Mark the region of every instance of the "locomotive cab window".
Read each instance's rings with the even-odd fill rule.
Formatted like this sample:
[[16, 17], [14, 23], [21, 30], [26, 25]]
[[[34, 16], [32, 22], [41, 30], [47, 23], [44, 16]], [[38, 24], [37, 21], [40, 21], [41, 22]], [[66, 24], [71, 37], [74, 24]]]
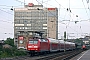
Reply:
[[38, 40], [31, 40], [30, 39], [29, 44], [37, 44], [38, 42]]

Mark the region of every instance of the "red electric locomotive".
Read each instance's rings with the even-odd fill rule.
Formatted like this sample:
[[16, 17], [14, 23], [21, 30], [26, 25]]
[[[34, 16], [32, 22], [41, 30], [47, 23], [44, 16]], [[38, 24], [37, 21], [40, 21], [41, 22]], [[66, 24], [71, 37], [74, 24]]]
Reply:
[[28, 52], [31, 54], [37, 53], [38, 51], [38, 53], [42, 52], [49, 51], [49, 47], [50, 49], [49, 44], [49, 40], [45, 39], [31, 39], [28, 41], [27, 48]]

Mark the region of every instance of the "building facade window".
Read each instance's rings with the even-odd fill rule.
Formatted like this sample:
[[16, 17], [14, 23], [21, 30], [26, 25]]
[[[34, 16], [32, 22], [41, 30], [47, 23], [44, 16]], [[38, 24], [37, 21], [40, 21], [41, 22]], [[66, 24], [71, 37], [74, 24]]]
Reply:
[[43, 27], [43, 29], [47, 29], [47, 27]]

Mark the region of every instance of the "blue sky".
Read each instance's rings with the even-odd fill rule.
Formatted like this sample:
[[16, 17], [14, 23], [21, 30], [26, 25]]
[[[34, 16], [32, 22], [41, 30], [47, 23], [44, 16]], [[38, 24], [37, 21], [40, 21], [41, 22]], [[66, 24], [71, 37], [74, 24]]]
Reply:
[[[89, 29], [90, 25], [90, 8], [89, 10], [90, 6], [90, 3], [86, 3], [88, 2], [85, 0], [25, 0], [26, 5], [27, 4], [31, 2], [32, 3], [37, 4], [41, 4], [45, 6], [43, 7], [55, 7], [59, 8], [58, 11], [58, 16], [59, 14], [58, 18], [59, 26], [58, 25], [59, 29], [58, 34], [59, 34], [59, 38], [60, 38], [64, 35], [63, 34], [65, 30], [68, 34], [68, 38], [75, 38], [84, 37], [86, 35], [90, 35], [90, 27]], [[7, 1], [3, 0], [0, 0], [0, 21], [1, 19], [0, 26], [0, 39], [5, 39], [9, 37], [12, 37], [13, 39], [14, 33], [13, 25], [14, 19], [14, 11], [9, 10], [12, 8], [16, 8], [23, 7], [24, 5], [24, 0], [5, 0]], [[66, 10], [68, 9], [66, 8], [70, 8], [71, 12]], [[77, 22], [75, 25], [75, 21], [78, 21], [80, 22]], [[75, 16], [78, 15], [78, 17]]]

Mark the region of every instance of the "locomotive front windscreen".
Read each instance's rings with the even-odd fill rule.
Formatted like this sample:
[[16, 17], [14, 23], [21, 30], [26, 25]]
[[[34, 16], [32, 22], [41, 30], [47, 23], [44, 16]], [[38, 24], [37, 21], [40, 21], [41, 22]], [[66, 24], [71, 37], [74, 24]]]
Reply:
[[29, 40], [29, 44], [37, 44], [38, 42], [38, 40]]

